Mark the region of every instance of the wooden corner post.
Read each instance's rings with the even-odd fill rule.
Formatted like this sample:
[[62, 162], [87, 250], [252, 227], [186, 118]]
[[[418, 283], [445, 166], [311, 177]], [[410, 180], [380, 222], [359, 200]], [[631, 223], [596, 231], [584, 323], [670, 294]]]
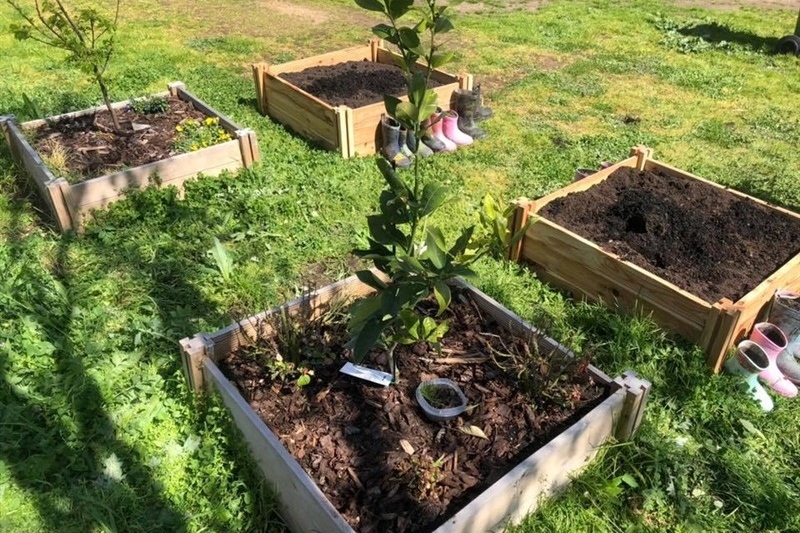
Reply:
[[625, 389], [625, 399], [620, 421], [616, 428], [615, 437], [618, 441], [625, 441], [630, 439], [637, 430], [643, 419], [644, 411], [652, 384], [649, 381], [641, 378], [634, 371], [625, 371], [621, 377], [613, 381], [621, 388]]
[[643, 171], [648, 160], [653, 158], [653, 150], [643, 145], [638, 145], [632, 148], [629, 155], [637, 158], [635, 168], [639, 171]]
[[[508, 229], [512, 237], [525, 227], [529, 220], [532, 203], [526, 198], [522, 197], [512, 202], [513, 210], [508, 220]], [[524, 245], [525, 236], [524, 235], [515, 242], [512, 242], [507, 252], [507, 259], [514, 261], [519, 261]]]
[[191, 390], [199, 392], [203, 389], [204, 383], [204, 378], [202, 368], [202, 362], [206, 354], [206, 339], [202, 334], [198, 334], [191, 338], [185, 338], [180, 341], [182, 360], [182, 370]]
[[269, 64], [265, 63], [252, 64], [252, 70], [254, 82], [256, 90], [256, 102], [258, 110], [262, 115], [267, 115], [267, 96], [265, 92], [265, 78], [269, 68]]
[[168, 84], [168, 89], [171, 96], [176, 97], [179, 95], [179, 91], [186, 92], [186, 85], [180, 81], [176, 81]]
[[0, 115], [0, 129], [2, 129], [7, 144], [11, 147], [11, 141], [9, 131], [8, 124], [14, 122], [16, 119], [15, 115], [11, 114], [6, 115]]

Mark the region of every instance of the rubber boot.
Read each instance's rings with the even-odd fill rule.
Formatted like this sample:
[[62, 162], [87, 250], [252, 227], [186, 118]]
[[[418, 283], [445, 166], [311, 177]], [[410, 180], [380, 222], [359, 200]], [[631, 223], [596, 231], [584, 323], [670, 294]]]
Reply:
[[408, 143], [408, 131], [405, 127], [401, 125], [399, 134], [398, 145], [402, 154], [406, 156], [412, 162], [414, 158], [414, 152], [409, 148]]
[[400, 124], [392, 118], [385, 115], [381, 115], [381, 132], [382, 146], [381, 150], [384, 157], [396, 167], [401, 168], [410, 167], [411, 161], [401, 150], [400, 143]]
[[411, 130], [408, 130], [406, 136], [406, 145], [415, 156], [424, 157], [429, 157], [434, 153], [432, 149], [427, 146], [422, 142], [418, 142], [414, 134]]
[[777, 291], [774, 297], [770, 311], [768, 321], [780, 328], [787, 338], [788, 345], [784, 351], [779, 354], [776, 363], [780, 371], [791, 381], [796, 384], [800, 384], [800, 294], [784, 291]]
[[444, 145], [444, 151], [451, 152], [457, 150], [458, 146], [444, 134], [444, 122], [441, 109], [437, 109], [436, 113], [430, 117], [431, 130], [433, 133], [433, 137]]
[[472, 90], [458, 89], [453, 92], [453, 110], [458, 113], [458, 126], [460, 130], [476, 140], [482, 139], [486, 137], [486, 132], [478, 127], [475, 121], [475, 117], [479, 104], [479, 100]]
[[472, 137], [460, 130], [458, 126], [458, 112], [451, 110], [442, 113], [443, 131], [445, 136], [460, 147], [461, 146], [467, 146], [473, 143]]
[[745, 378], [744, 382], [751, 397], [758, 402], [763, 411], [768, 412], [774, 408], [774, 402], [764, 388], [758, 381], [758, 375], [762, 372], [766, 370], [769, 365], [769, 360], [766, 354], [761, 347], [749, 340], [744, 340], [737, 346], [736, 355], [727, 360], [724, 366], [727, 372], [732, 374], [741, 376]]
[[476, 97], [478, 104], [474, 117], [474, 121], [482, 121], [492, 117], [493, 115], [493, 111], [491, 108], [483, 106], [481, 91], [481, 87], [478, 83], [472, 91], [473, 95]]
[[435, 153], [446, 151], [446, 144], [436, 137], [431, 126], [431, 118], [427, 118], [423, 124], [422, 142]]
[[784, 397], [792, 398], [798, 395], [798, 390], [796, 386], [784, 376], [777, 366], [777, 356], [787, 347], [787, 341], [785, 336], [781, 330], [773, 324], [766, 322], [762, 322], [754, 325], [753, 330], [750, 336], [750, 340], [760, 346], [766, 354], [769, 360], [769, 367], [759, 374], [759, 378], [767, 385]]

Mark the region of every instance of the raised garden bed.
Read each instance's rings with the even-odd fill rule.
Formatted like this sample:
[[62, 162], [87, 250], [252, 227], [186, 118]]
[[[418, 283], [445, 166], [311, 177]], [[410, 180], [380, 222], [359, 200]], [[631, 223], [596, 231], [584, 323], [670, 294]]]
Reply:
[[800, 290], [800, 215], [698, 177], [653, 159], [651, 150], [639, 146], [631, 151], [632, 157], [535, 201], [519, 200], [510, 225], [519, 229], [531, 217], [535, 218], [511, 256], [530, 265], [542, 279], [577, 295], [625, 312], [639, 311], [650, 315], [659, 324], [698, 344], [706, 353], [707, 363], [718, 373], [729, 349], [746, 335], [755, 322], [764, 316], [776, 289]]
[[[259, 111], [275, 119], [300, 135], [325, 149], [338, 152], [345, 158], [375, 154], [379, 147], [378, 139], [381, 114], [386, 112], [381, 94], [371, 103], [357, 107], [332, 104], [288, 81], [284, 76], [317, 67], [340, 67], [339, 79], [346, 79], [348, 92], [355, 91], [352, 76], [347, 79], [352, 66], [348, 62], [370, 62], [394, 66], [395, 53], [385, 47], [382, 40], [372, 39], [368, 45], [355, 47], [276, 65], [261, 63], [252, 65]], [[459, 88], [472, 89], [472, 76], [465, 74], [455, 76], [437, 69], [432, 72], [432, 88], [437, 93], [439, 104], [444, 108], [449, 106], [452, 93]], [[332, 78], [337, 78], [337, 72], [329, 72]], [[317, 83], [316, 87], [324, 87], [324, 83]], [[401, 95], [406, 93], [401, 87]]]
[[[520, 393], [489, 364], [438, 364], [427, 360], [424, 353], [400, 359], [401, 382], [384, 389], [318, 368], [311, 385], [293, 392], [258, 371], [242, 352], [275, 334], [274, 316], [319, 316], [328, 309], [373, 292], [354, 276], [314, 293], [211, 334], [199, 334], [181, 341], [185, 375], [193, 388], [214, 390], [221, 396], [265, 476], [280, 497], [282, 515], [293, 531], [354, 532], [388, 531], [485, 532], [506, 522], [515, 522], [536, 508], [541, 498], [566, 485], [574, 474], [594, 457], [599, 447], [608, 439], [628, 440], [641, 422], [650, 384], [629, 372], [614, 380], [590, 364], [576, 365], [575, 399], [578, 410], [570, 422], [545, 429], [548, 421], [527, 399], [522, 413], [514, 411], [492, 394], [496, 389], [510, 398]], [[466, 297], [464, 305], [475, 309], [478, 316], [515, 335], [533, 340], [544, 361], [572, 360], [575, 356], [473, 287], [461, 282], [455, 284]], [[415, 389], [431, 369], [460, 383], [472, 408], [456, 420], [429, 422], [415, 401]], [[531, 430], [516, 436], [532, 446], [504, 450], [510, 464], [504, 468], [492, 463], [498, 447], [509, 447], [509, 437], [531, 420], [541, 421], [543, 435]], [[401, 477], [411, 473], [400, 467], [398, 478], [379, 484], [377, 475], [400, 464], [415, 465], [430, 474], [421, 485]], [[458, 430], [471, 424], [486, 430], [487, 440]], [[476, 337], [483, 330], [464, 329], [454, 321], [451, 328]], [[489, 460], [482, 473], [472, 461]], [[389, 508], [356, 507], [366, 501]], [[316, 416], [326, 424], [324, 430], [312, 425]], [[492, 425], [491, 418], [506, 417], [500, 426]], [[437, 508], [449, 501], [454, 504], [445, 511]], [[437, 446], [452, 446], [439, 456]], [[470, 450], [458, 454], [459, 442]], [[399, 438], [400, 431], [408, 431], [407, 441]], [[340, 487], [351, 487], [353, 494]]]
[[[127, 190], [152, 185], [181, 187], [184, 182], [200, 174], [214, 176], [225, 170], [234, 171], [242, 167], [248, 167], [260, 159], [255, 133], [249, 129], [243, 129], [187, 91], [184, 84], [177, 82], [169, 85], [169, 91], [155, 95], [185, 103], [187, 117], [193, 114], [218, 119], [218, 126], [230, 136], [231, 140], [189, 152], [175, 155], [118, 171], [91, 177], [72, 183], [63, 177], [57, 177], [43, 160], [42, 156], [32, 145], [38, 133], [67, 124], [80, 128], [85, 121], [89, 127], [94, 120], [99, 123], [102, 116], [108, 114], [104, 106], [23, 123], [18, 125], [13, 116], [0, 116], [0, 124], [13, 155], [33, 182], [49, 208], [61, 231], [82, 228], [85, 216], [95, 209], [101, 209], [124, 196]], [[129, 101], [112, 104], [114, 109], [122, 111], [129, 107]], [[121, 146], [130, 148], [136, 143], [124, 141]], [[88, 146], [88, 152], [96, 149]], [[134, 132], [132, 138], [139, 134]]]

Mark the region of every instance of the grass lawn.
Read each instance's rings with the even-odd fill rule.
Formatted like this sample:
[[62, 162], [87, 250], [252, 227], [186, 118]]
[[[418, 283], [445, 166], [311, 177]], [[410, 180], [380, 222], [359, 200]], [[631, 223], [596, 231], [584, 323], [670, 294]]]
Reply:
[[[174, 79], [240, 124], [256, 130], [264, 160], [249, 171], [191, 182], [182, 200], [171, 190], [141, 192], [97, 215], [83, 236], [60, 235], [0, 142], [0, 532], [206, 532], [283, 531], [275, 506], [219, 404], [197, 401], [182, 379], [177, 341], [183, 337], [217, 328], [291, 298], [313, 281], [340, 279], [353, 271], [349, 251], [366, 243], [365, 216], [374, 210], [382, 183], [373, 158], [346, 160], [317, 149], [256, 112], [250, 63], [262, 61], [277, 63], [360, 44], [379, 20], [347, 0], [246, 2], [141, 0], [123, 3], [118, 54], [110, 70], [113, 100], [160, 92]], [[469, 149], [442, 156], [423, 168], [427, 178], [450, 183], [458, 198], [441, 211], [441, 225], [452, 230], [475, 219], [475, 204], [487, 191], [504, 198], [541, 196], [570, 182], [575, 168], [624, 158], [633, 144], [648, 144], [659, 160], [796, 211], [800, 209], [800, 59], [769, 54], [779, 37], [794, 31], [798, 5], [788, 2], [718, 2], [718, 10], [701, 9], [702, 2], [567, 0], [536, 2], [489, 0], [459, 4], [449, 47], [459, 55], [449, 70], [473, 72], [496, 116], [485, 124], [490, 137]], [[515, 266], [488, 259], [480, 264], [476, 284], [519, 314], [548, 327], [550, 335], [580, 350], [593, 350], [596, 366], [612, 374], [631, 368], [654, 383], [646, 418], [634, 442], [609, 445], [561, 498], [548, 502], [511, 532], [800, 531], [800, 402], [776, 398], [776, 411], [765, 415], [739, 391], [733, 378], [709, 375], [699, 349], [663, 332], [645, 317], [621, 318], [597, 306], [575, 302]], [[97, 104], [100, 92], [53, 51], [32, 42], [17, 43], [6, 29], [15, 19], [4, 2], [0, 6], [0, 114], [15, 113], [20, 121]], [[234, 261], [230, 277], [218, 269], [211, 251], [216, 236]]]

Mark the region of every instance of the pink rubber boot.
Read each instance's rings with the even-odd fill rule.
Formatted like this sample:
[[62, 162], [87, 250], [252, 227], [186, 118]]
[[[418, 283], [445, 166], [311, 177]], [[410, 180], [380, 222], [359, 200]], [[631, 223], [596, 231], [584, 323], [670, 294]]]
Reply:
[[766, 369], [759, 373], [759, 378], [767, 385], [784, 397], [792, 398], [798, 395], [798, 389], [792, 382], [788, 380], [778, 368], [776, 362], [778, 356], [786, 347], [788, 343], [785, 335], [778, 327], [773, 324], [766, 322], [762, 322], [754, 325], [749, 339], [759, 345], [765, 352], [769, 360], [769, 365]]
[[458, 146], [445, 135], [443, 127], [443, 118], [441, 110], [437, 109], [437, 112], [428, 119], [432, 133], [432, 137], [440, 141], [444, 144], [444, 151], [449, 152], [457, 150]]
[[463, 132], [459, 129], [457, 123], [458, 119], [458, 115], [454, 110], [451, 110], [443, 112], [443, 130], [446, 137], [459, 146], [464, 146], [471, 145], [473, 141], [472, 137]]

